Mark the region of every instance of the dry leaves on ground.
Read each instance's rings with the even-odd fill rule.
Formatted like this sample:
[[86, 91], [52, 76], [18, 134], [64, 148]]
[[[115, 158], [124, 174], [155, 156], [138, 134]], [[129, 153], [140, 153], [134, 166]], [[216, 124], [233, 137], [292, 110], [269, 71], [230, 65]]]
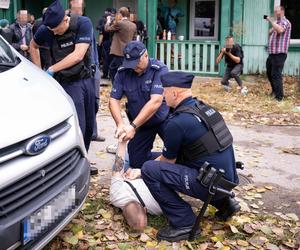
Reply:
[[272, 191], [273, 187], [269, 185], [261, 186], [256, 186], [253, 184], [238, 187], [236, 192], [242, 208], [241, 211], [228, 222], [220, 222], [214, 219], [215, 208], [209, 207], [205, 215], [205, 220], [201, 224], [201, 236], [193, 241], [183, 241], [175, 243], [165, 242], [167, 241], [158, 242], [156, 239], [157, 230], [166, 225], [166, 221], [164, 217], [149, 217], [149, 227], [141, 234], [130, 231], [124, 220], [121, 211], [111, 206], [108, 199], [108, 188], [102, 186], [98, 184], [98, 179], [92, 178], [91, 187], [87, 201], [78, 216], [48, 245], [46, 249], [56, 250], [61, 249], [77, 249], [81, 250], [106, 249], [118, 249], [122, 250], [141, 249], [157, 249], [161, 250], [170, 249], [186, 250], [201, 249], [217, 249], [221, 250], [238, 249], [278, 249], [283, 250], [294, 249], [298, 249], [300, 236], [300, 223], [296, 214], [290, 213], [285, 214], [280, 212], [268, 213], [264, 211], [264, 204], [262, 201], [262, 195]]

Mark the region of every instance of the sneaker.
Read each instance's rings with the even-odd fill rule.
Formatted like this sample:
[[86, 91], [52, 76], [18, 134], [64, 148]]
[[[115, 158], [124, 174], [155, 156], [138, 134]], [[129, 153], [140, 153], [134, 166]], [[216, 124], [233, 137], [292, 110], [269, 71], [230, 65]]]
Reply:
[[228, 92], [231, 90], [231, 87], [227, 85], [223, 85], [225, 91]]
[[106, 147], [106, 149], [107, 153], [116, 154], [118, 146], [117, 144], [112, 144], [114, 145], [110, 145]]

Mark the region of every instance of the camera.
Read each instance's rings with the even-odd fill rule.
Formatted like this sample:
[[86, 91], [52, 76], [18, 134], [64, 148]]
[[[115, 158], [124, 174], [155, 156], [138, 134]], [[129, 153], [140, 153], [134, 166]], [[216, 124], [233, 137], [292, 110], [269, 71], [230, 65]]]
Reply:
[[264, 15], [263, 18], [263, 19], [267, 19], [268, 15]]
[[226, 50], [226, 52], [230, 52], [231, 49], [229, 48], [225, 48]]

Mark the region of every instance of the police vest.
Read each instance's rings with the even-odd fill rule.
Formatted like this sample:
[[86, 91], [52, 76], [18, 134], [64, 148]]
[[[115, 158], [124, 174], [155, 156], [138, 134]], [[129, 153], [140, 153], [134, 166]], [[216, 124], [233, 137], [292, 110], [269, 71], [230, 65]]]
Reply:
[[177, 158], [178, 162], [181, 163], [190, 162], [198, 160], [202, 157], [214, 153], [218, 151], [220, 152], [231, 146], [233, 142], [233, 138], [221, 114], [212, 107], [202, 102], [197, 100], [197, 102], [193, 105], [182, 106], [175, 110], [174, 116], [180, 113], [189, 113], [200, 118], [207, 128], [208, 132], [199, 138], [192, 144], [186, 145], [181, 149]]
[[[75, 50], [75, 42], [77, 30], [77, 24], [79, 15], [73, 15], [73, 13], [70, 17], [70, 21], [68, 30], [62, 35], [55, 35], [51, 51], [53, 59], [56, 63], [60, 61], [70, 54]], [[94, 71], [91, 61], [92, 63], [91, 57], [92, 59], [91, 45], [87, 51], [82, 61], [68, 68], [55, 73], [54, 78], [59, 82], [70, 82], [75, 81], [80, 79], [89, 78], [93, 76]]]

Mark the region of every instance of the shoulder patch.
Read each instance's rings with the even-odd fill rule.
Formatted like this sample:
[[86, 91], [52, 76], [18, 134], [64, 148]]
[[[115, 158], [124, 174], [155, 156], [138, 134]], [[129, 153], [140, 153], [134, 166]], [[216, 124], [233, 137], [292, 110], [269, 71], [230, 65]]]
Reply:
[[117, 71], [120, 72], [126, 69], [127, 68], [120, 66], [122, 67], [119, 67]]
[[155, 64], [151, 64], [151, 68], [158, 70], [161, 68], [160, 65]]

